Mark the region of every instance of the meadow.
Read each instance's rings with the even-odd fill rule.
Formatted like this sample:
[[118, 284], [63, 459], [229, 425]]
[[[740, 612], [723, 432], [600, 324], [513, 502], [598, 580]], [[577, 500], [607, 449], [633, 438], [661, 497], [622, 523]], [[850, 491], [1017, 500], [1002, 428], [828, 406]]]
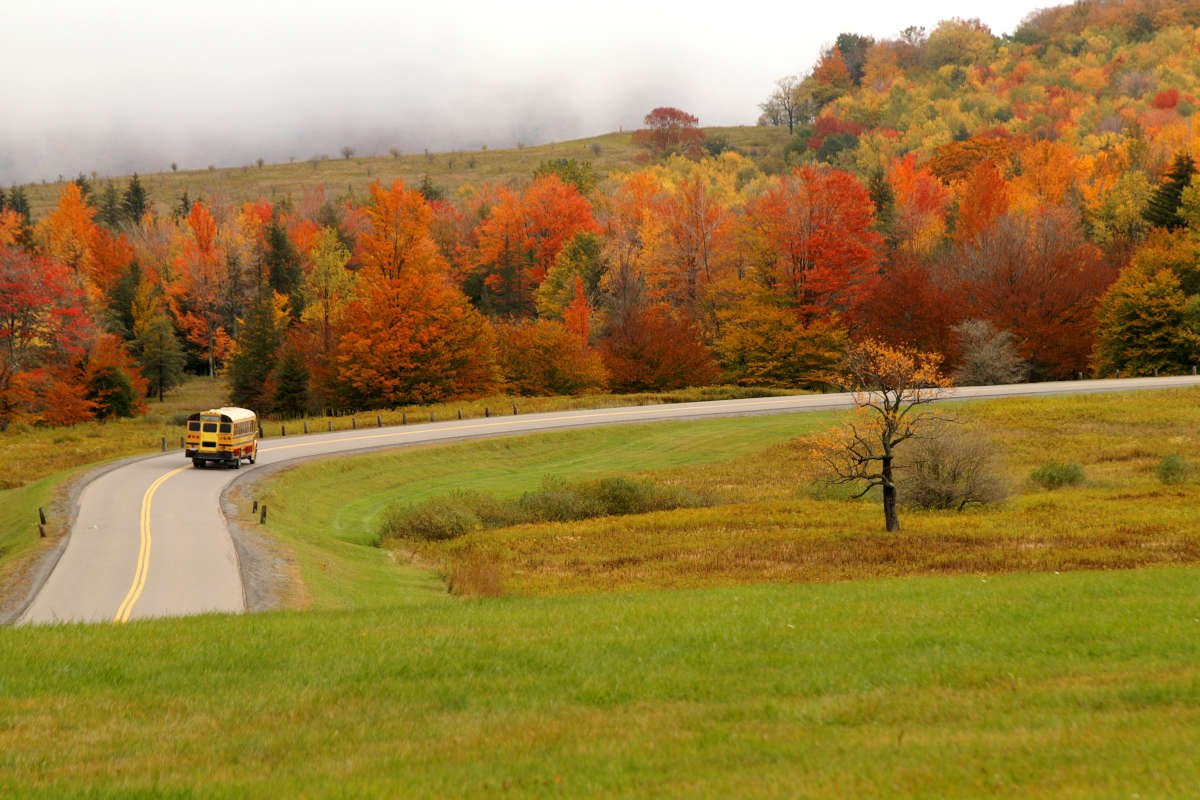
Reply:
[[[434, 153], [366, 154], [344, 158], [335, 153], [296, 155], [295, 160], [284, 163], [257, 165], [225, 165], [171, 171], [165, 163], [162, 171], [138, 176], [152, 202], [167, 210], [175, 207], [185, 192], [192, 201], [212, 196], [234, 204], [260, 200], [301, 202], [306, 191], [323, 187], [327, 198], [365, 199], [367, 186], [376, 180], [387, 186], [399, 177], [411, 188], [419, 185], [424, 177], [451, 196], [464, 184], [521, 184], [544, 162], [563, 158], [589, 162], [598, 176], [636, 167], [638, 157], [646, 151], [631, 143], [631, 132], [618, 132], [575, 140], [509, 148]], [[735, 126], [705, 128], [707, 135], [727, 137], [729, 144], [757, 160], [770, 159], [782, 166], [782, 150], [789, 138], [785, 127]], [[39, 219], [51, 211], [58, 200], [62, 182], [26, 185], [33, 219]], [[110, 179], [124, 192], [129, 176], [86, 176], [99, 185]]]
[[[267, 529], [300, 565], [306, 610], [85, 626], [0, 629], [0, 796], [237, 796], [269, 793], [305, 796], [690, 796], [825, 797], [1029, 796], [1080, 797], [1187, 796], [1199, 781], [1200, 705], [1199, 486], [1159, 482], [1154, 469], [1169, 454], [1193, 458], [1200, 440], [1200, 389], [960, 404], [960, 424], [991, 433], [1015, 492], [1006, 503], [965, 512], [902, 512], [900, 535], [885, 535], [878, 505], [813, 483], [795, 440], [835, 417], [788, 415], [571, 431], [323, 460], [278, 473], [251, 491], [273, 509]], [[579, 523], [518, 526], [441, 543], [376, 543], [377, 522], [385, 507], [467, 487], [511, 495], [538, 486], [546, 474], [571, 479], [622, 473], [719, 492], [725, 505]], [[504, 597], [469, 598], [448, 594], [445, 581], [458, 565], [483, 562], [503, 575]], [[1050, 491], [1027, 482], [1030, 471], [1052, 459], [1080, 463], [1084, 484]]]

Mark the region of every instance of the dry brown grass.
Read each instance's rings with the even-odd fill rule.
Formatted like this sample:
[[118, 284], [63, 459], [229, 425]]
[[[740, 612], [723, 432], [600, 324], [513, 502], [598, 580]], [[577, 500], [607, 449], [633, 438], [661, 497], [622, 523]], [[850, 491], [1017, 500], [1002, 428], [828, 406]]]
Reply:
[[[1003, 457], [1005, 478], [1022, 489], [1010, 502], [964, 511], [906, 511], [899, 533], [884, 533], [878, 501], [854, 501], [811, 481], [818, 475], [799, 442], [777, 446], [757, 455], [719, 464], [648, 473], [648, 477], [722, 495], [731, 505], [562, 524], [531, 525], [474, 533], [455, 541], [421, 546], [421, 557], [446, 564], [489, 562], [499, 568], [507, 592], [536, 595], [724, 585], [764, 581], [823, 582], [878, 577], [1111, 569], [1200, 563], [1200, 483], [1165, 487], [1155, 476], [1155, 466], [1166, 453], [1193, 452], [1200, 443], [1200, 390], [1175, 391], [1072, 398], [998, 401], [962, 407], [963, 424], [990, 431]], [[1082, 463], [1090, 479], [1083, 487], [1047, 492], [1026, 483], [1029, 472], [1050, 456]]]
[[[635, 166], [637, 157], [646, 151], [631, 144], [631, 133], [623, 132], [521, 148], [403, 154], [398, 158], [385, 154], [344, 159], [331, 152], [326, 159], [311, 163], [309, 154], [296, 154], [296, 162], [265, 165], [228, 165], [173, 172], [164, 164], [164, 171], [139, 176], [153, 204], [165, 210], [174, 206], [185, 191], [193, 200], [214, 195], [236, 203], [264, 198], [273, 201], [300, 200], [306, 188], [325, 187], [327, 197], [366, 198], [368, 185], [377, 180], [387, 185], [398, 178], [415, 187], [427, 174], [433, 183], [451, 194], [464, 184], [518, 184], [528, 181], [539, 164], [552, 159], [573, 159], [590, 162], [600, 176]], [[706, 129], [709, 133], [727, 135], [731, 143], [754, 158], [778, 160], [788, 139], [786, 129], [775, 127], [738, 126]], [[34, 219], [41, 219], [55, 206], [63, 184], [55, 182], [26, 186]], [[113, 178], [122, 190], [127, 183], [127, 176]]]

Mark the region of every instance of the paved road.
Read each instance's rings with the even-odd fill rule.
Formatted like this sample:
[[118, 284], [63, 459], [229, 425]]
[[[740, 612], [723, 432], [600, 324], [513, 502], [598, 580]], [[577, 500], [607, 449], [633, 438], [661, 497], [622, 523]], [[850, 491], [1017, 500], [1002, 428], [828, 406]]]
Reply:
[[[79, 511], [66, 548], [53, 572], [19, 622], [46, 623], [61, 621], [125, 621], [136, 618], [244, 611], [244, 598], [235, 551], [218, 503], [222, 491], [236, 478], [263, 465], [338, 453], [579, 427], [835, 409], [852, 406], [852, 394], [827, 394], [547, 413], [370, 429], [265, 440], [261, 443], [257, 465], [233, 469], [193, 469], [179, 451], [124, 464], [88, 484], [81, 493]], [[1200, 378], [1192, 376], [959, 388], [948, 393], [948, 398], [966, 399], [1121, 391], [1200, 385]]]

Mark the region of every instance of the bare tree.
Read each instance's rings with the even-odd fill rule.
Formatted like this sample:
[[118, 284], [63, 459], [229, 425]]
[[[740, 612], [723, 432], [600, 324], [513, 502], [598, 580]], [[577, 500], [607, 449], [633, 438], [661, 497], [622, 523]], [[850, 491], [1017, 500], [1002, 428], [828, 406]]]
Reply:
[[776, 88], [767, 100], [759, 106], [763, 113], [759, 120], [760, 124], [788, 125], [789, 135], [793, 133], [795, 124], [802, 121], [807, 105], [802, 96], [801, 90], [802, 82], [798, 76], [792, 75], [779, 79], [776, 83]]
[[856, 411], [841, 427], [813, 441], [814, 454], [827, 464], [834, 476], [831, 480], [836, 483], [866, 483], [858, 498], [877, 486], [881, 488], [886, 531], [900, 530], [894, 464], [897, 448], [938, 420], [920, 408], [940, 398], [951, 381], [940, 372], [941, 356], [902, 347], [893, 347], [875, 340], [867, 340], [852, 347], [846, 356], [844, 380], [853, 388]]
[[344, 159], [349, 159], [356, 153], [356, 149], [353, 147], [347, 145], [342, 147], [340, 151]]
[[1018, 383], [1028, 376], [1029, 366], [1020, 356], [1015, 339], [1011, 332], [999, 329], [987, 320], [972, 319], [963, 321], [951, 328], [958, 339], [961, 362], [953, 375], [956, 385], [986, 385]]

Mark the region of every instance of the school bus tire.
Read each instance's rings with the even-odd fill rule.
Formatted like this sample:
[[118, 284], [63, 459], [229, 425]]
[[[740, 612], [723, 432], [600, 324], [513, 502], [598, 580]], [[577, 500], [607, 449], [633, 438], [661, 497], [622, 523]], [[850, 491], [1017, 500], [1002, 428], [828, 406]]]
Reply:
[[204, 463], [203, 459], [197, 458], [192, 458], [193, 468], [204, 468]]

